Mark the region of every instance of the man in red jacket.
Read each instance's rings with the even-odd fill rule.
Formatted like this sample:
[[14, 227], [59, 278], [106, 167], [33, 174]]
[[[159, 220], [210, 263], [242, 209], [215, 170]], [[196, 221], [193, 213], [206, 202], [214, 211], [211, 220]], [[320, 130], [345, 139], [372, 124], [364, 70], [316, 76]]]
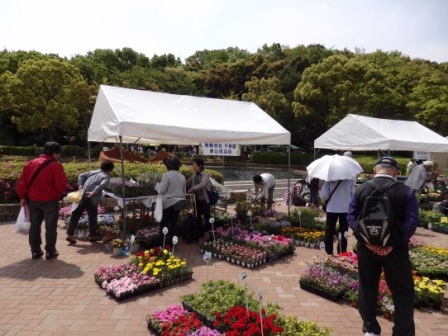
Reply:
[[27, 163], [24, 168], [16, 187], [16, 193], [21, 199], [21, 205], [25, 206], [27, 202], [29, 207], [31, 225], [29, 235], [29, 242], [32, 254], [32, 259], [38, 259], [43, 256], [41, 234], [41, 225], [44, 218], [45, 222], [46, 234], [45, 232], [46, 243], [45, 247], [47, 260], [55, 258], [60, 254], [56, 251], [57, 228], [59, 205], [59, 200], [66, 191], [67, 179], [63, 167], [58, 161], [60, 157], [61, 147], [57, 142], [47, 142], [43, 148], [43, 154]]

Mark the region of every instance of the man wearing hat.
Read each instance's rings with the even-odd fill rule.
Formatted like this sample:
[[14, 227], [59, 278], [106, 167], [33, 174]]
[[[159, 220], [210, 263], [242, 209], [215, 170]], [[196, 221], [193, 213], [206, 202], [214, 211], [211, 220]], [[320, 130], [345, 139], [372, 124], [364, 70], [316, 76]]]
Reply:
[[[422, 190], [427, 180], [431, 180], [432, 176], [431, 172], [433, 168], [433, 162], [428, 160], [419, 165], [414, 168], [411, 173], [407, 179], [405, 184], [411, 188], [415, 192], [421, 193]], [[429, 178], [427, 177], [429, 172]]]
[[[415, 328], [413, 315], [414, 307], [414, 288], [411, 263], [409, 258], [408, 243], [410, 239], [415, 233], [418, 221], [418, 204], [414, 191], [402, 183], [395, 182], [398, 171], [397, 161], [391, 157], [382, 157], [375, 163], [373, 184], [380, 188], [385, 187], [385, 192], [388, 197], [393, 212], [390, 217], [391, 229], [395, 234], [394, 246], [381, 246], [371, 245], [360, 239], [357, 242], [359, 282], [359, 298], [358, 305], [360, 314], [363, 321], [363, 331], [366, 336], [378, 336], [381, 332], [381, 328], [377, 320], [377, 300], [380, 277], [383, 269], [386, 277], [388, 286], [391, 290], [395, 308], [393, 336], [415, 336]], [[351, 201], [347, 217], [350, 228], [355, 231], [357, 226], [358, 218], [374, 188], [370, 183], [364, 183], [356, 191]]]
[[162, 198], [163, 216], [159, 228], [159, 245], [163, 245], [163, 228], [168, 227], [168, 233], [165, 241], [167, 245], [171, 245], [172, 237], [177, 235], [177, 224], [180, 211], [185, 207], [186, 203], [185, 197], [186, 193], [186, 181], [184, 176], [179, 171], [181, 164], [180, 160], [175, 156], [171, 156], [171, 157], [164, 159], [163, 162], [169, 172], [163, 174], [161, 182], [156, 185], [155, 189], [158, 191]]

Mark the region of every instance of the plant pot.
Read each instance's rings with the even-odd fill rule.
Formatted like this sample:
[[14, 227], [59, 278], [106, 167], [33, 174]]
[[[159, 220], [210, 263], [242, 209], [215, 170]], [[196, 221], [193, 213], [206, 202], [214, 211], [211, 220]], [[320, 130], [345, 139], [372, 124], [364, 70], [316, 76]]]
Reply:
[[112, 245], [110, 244], [104, 244], [104, 245], [106, 252], [111, 252], [112, 250]]
[[131, 252], [134, 253], [138, 252], [139, 248], [139, 244], [132, 244]]
[[121, 254], [122, 248], [120, 247], [113, 247], [112, 252], [113, 256], [120, 256]]
[[356, 308], [358, 307], [358, 305], [357, 301], [352, 301], [349, 303], [351, 307]]
[[309, 245], [310, 248], [315, 248], [316, 244], [317, 243], [310, 243], [310, 247]]
[[300, 241], [300, 245], [303, 246], [305, 245], [305, 241], [301, 240], [303, 241]]
[[304, 246], [306, 247], [310, 247], [310, 242], [305, 242]]

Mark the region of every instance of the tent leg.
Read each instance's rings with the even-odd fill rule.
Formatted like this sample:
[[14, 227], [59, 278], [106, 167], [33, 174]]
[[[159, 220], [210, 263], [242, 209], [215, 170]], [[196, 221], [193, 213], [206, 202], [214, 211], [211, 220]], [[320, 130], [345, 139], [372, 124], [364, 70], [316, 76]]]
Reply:
[[127, 215], [125, 197], [126, 199], [125, 192], [125, 183], [124, 170], [123, 149], [122, 140], [122, 136], [119, 136], [120, 146], [120, 150], [121, 168], [122, 188], [122, 201], [123, 205], [122, 210], [123, 231], [123, 239], [125, 239], [126, 235], [126, 213]]
[[[291, 145], [289, 145], [288, 150], [288, 185], [287, 189], [289, 192], [290, 188], [290, 178], [291, 172], [290, 173], [291, 166], [290, 168], [291, 160]], [[288, 217], [291, 213], [291, 202], [288, 202]]]

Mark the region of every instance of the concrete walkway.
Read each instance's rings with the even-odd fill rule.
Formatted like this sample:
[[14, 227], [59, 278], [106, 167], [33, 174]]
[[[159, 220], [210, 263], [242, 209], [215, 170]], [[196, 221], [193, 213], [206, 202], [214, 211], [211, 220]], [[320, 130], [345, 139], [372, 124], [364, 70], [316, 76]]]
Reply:
[[[0, 335], [40, 336], [47, 335], [102, 335], [106, 336], [121, 335], [131, 336], [150, 335], [146, 327], [145, 318], [153, 309], [178, 303], [181, 295], [198, 291], [200, 284], [208, 279], [225, 279], [237, 282], [242, 268], [214, 258], [209, 267], [205, 266], [197, 245], [187, 245], [181, 242], [176, 254], [187, 259], [194, 268], [193, 278], [190, 282], [166, 288], [123, 302], [117, 302], [106, 295], [94, 281], [93, 274], [102, 265], [119, 264], [128, 261], [130, 257], [115, 258], [105, 253], [102, 244], [79, 241], [75, 246], [68, 246], [65, 240], [65, 231], [61, 224], [57, 246], [61, 256], [56, 260], [31, 260], [27, 237], [15, 233], [14, 225], [0, 225]], [[361, 335], [361, 320], [357, 311], [343, 302], [334, 303], [300, 289], [298, 283], [299, 275], [306, 267], [308, 262], [321, 251], [298, 246], [294, 256], [247, 271], [249, 288], [254, 291], [261, 289], [265, 301], [276, 302], [282, 306], [285, 314], [294, 314], [300, 319], [316, 321], [323, 326], [330, 326], [333, 330], [332, 335]], [[422, 336], [448, 335], [448, 301], [445, 299], [443, 311], [438, 312], [428, 309], [415, 310], [415, 316], [417, 335]], [[448, 247], [448, 236], [418, 228], [418, 236], [427, 243], [435, 246]], [[383, 335], [391, 335], [392, 323], [382, 318], [378, 318], [383, 330]]]

